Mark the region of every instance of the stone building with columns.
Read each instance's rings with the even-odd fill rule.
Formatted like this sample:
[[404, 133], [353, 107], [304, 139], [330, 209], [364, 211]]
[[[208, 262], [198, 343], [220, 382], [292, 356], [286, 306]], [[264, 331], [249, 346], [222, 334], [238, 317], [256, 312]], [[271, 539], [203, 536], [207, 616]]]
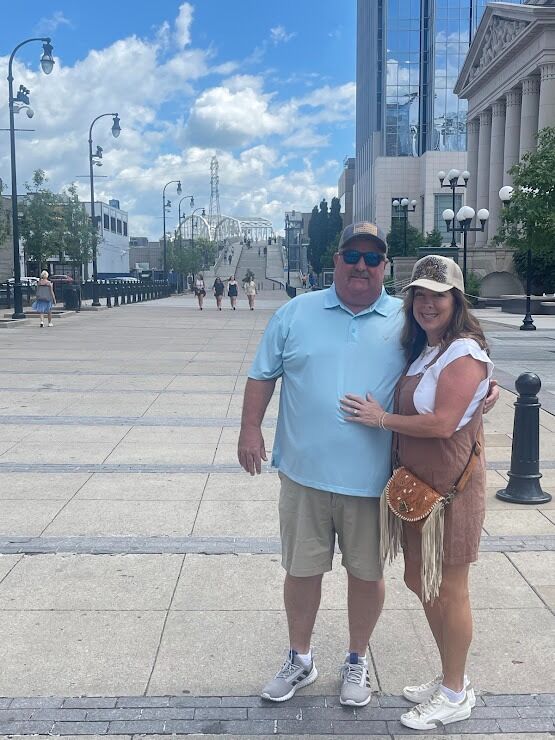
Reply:
[[528, 0], [523, 6], [502, 2], [487, 6], [453, 91], [468, 102], [467, 129], [467, 169], [476, 175], [469, 182], [465, 201], [474, 208], [488, 208], [490, 215], [485, 231], [468, 235], [470, 268], [483, 276], [482, 295], [520, 292], [521, 288], [513, 274], [511, 251], [502, 248], [489, 246], [499, 227], [502, 204], [498, 194], [501, 187], [512, 183], [508, 170], [526, 153], [535, 149], [537, 132], [546, 126], [555, 126], [555, 0]]

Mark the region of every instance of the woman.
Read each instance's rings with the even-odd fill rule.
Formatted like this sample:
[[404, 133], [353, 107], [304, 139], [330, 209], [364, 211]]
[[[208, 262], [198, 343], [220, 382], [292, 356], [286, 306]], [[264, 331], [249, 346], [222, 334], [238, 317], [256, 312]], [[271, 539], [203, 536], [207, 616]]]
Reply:
[[492, 370], [485, 339], [478, 321], [469, 313], [461, 270], [450, 258], [428, 255], [415, 264], [405, 300], [405, 324], [401, 340], [409, 363], [397, 387], [394, 413], [385, 412], [369, 395], [365, 399], [349, 394], [342, 399], [342, 407], [351, 422], [394, 431], [393, 449], [397, 451], [396, 466], [404, 466], [439, 493], [446, 494], [469, 466], [470, 476], [465, 486], [444, 509], [443, 554], [439, 572], [438, 597], [427, 600], [422, 593], [430, 563], [422, 555], [421, 528], [402, 521], [402, 544], [405, 562], [405, 583], [421, 600], [441, 658], [442, 672], [428, 683], [405, 687], [403, 695], [418, 705], [401, 716], [401, 722], [410, 728], [423, 730], [469, 718], [476, 697], [465, 673], [465, 663], [472, 636], [472, 619], [468, 589], [469, 564], [476, 561], [485, 509], [485, 462], [483, 454], [474, 458], [474, 466], [469, 465], [483, 437], [482, 412]]
[[52, 318], [52, 306], [56, 303], [56, 299], [52, 282], [48, 281], [49, 273], [44, 269], [40, 275], [40, 279], [37, 284], [35, 301], [32, 305], [32, 310], [40, 314], [40, 328], [44, 327], [44, 315], [46, 312], [48, 319], [48, 327], [53, 327]]
[[235, 281], [235, 276], [230, 276], [228, 283], [228, 296], [230, 300], [232, 310], [236, 310], [236, 306], [238, 294], [238, 284], [236, 280]]
[[213, 286], [213, 293], [216, 299], [217, 309], [221, 311], [222, 310], [221, 305], [224, 292], [224, 285], [220, 277], [216, 277]]
[[244, 284], [244, 289], [247, 296], [248, 301], [250, 310], [254, 310], [254, 306], [256, 293], [256, 284], [254, 278], [250, 277], [252, 278]]
[[202, 273], [199, 273], [195, 281], [195, 286], [194, 291], [198, 301], [199, 309], [203, 311], [203, 301], [206, 294], [205, 285]]

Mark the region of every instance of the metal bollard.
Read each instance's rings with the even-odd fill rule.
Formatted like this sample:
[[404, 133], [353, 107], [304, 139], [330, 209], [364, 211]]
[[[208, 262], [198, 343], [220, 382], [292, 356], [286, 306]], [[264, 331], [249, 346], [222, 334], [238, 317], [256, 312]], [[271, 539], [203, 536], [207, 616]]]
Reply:
[[106, 289], [106, 305], [109, 309], [110, 308], [112, 307], [111, 298], [111, 290], [109, 286], [107, 286]]
[[507, 502], [533, 505], [547, 503], [553, 499], [551, 495], [543, 491], [540, 485], [541, 474], [539, 470], [539, 412], [541, 405], [538, 400], [537, 395], [541, 387], [541, 382], [538, 376], [532, 373], [524, 373], [519, 376], [515, 384], [519, 396], [514, 404], [515, 410], [511, 459], [511, 468], [509, 472], [509, 483], [505, 489], [497, 491], [496, 497]]

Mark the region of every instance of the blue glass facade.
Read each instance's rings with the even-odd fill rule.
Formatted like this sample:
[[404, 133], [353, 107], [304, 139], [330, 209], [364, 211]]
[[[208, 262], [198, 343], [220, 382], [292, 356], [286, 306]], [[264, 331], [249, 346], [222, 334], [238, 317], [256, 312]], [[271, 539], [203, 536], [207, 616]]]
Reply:
[[[383, 131], [383, 153], [387, 156], [415, 157], [427, 151], [466, 151], [466, 102], [457, 98], [453, 89], [467, 53], [471, 38], [484, 11], [486, 0], [365, 0], [377, 4], [380, 11], [377, 49], [382, 52], [376, 68], [378, 83], [378, 103], [378, 128]], [[381, 105], [382, 95], [386, 106]], [[506, 0], [518, 3], [522, 0]]]

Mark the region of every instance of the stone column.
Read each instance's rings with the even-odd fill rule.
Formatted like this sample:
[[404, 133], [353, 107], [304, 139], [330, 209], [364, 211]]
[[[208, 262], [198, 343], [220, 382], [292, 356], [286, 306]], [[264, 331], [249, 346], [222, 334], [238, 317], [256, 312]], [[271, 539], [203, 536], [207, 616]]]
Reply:
[[536, 76], [525, 78], [522, 82], [522, 97], [519, 160], [527, 151], [534, 151], [536, 148], [536, 136], [538, 129], [540, 78]]
[[503, 185], [513, 185], [513, 180], [512, 176], [508, 174], [508, 170], [519, 161], [521, 112], [522, 94], [520, 88], [515, 88], [506, 93], [506, 111], [503, 172]]
[[538, 130], [550, 126], [555, 126], [555, 63], [547, 63], [540, 66], [541, 75], [539, 105], [539, 111]]
[[[466, 191], [467, 194], [466, 199], [467, 204], [474, 208], [476, 204], [477, 195], [478, 160], [479, 156], [479, 137], [480, 125], [479, 118], [475, 118], [467, 122], [467, 165], [470, 176]], [[467, 236], [467, 245], [474, 245], [476, 238], [476, 232], [469, 232]]]
[[505, 100], [496, 100], [492, 106], [492, 117], [491, 140], [488, 205], [483, 206], [481, 202], [477, 202], [477, 208], [487, 207], [491, 213], [487, 227], [490, 241], [495, 236], [499, 227], [499, 221], [501, 206], [501, 202], [499, 198], [499, 191], [503, 184], [504, 151], [505, 129], [506, 113]]
[[[480, 208], [488, 208], [489, 192], [490, 158], [492, 113], [491, 109], [486, 109], [480, 113], [479, 147], [478, 156], [477, 190], [476, 203], [471, 205], [476, 211]], [[484, 232], [478, 232], [476, 236], [476, 246], [481, 247], [485, 246], [488, 236], [488, 227], [486, 223], [486, 227]]]

